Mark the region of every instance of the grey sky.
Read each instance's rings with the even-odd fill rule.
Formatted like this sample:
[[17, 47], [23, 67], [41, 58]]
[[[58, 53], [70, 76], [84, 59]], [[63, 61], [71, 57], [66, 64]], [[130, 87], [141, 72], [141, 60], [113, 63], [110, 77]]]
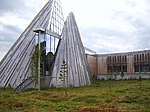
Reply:
[[[61, 0], [65, 18], [70, 11], [73, 11], [79, 28], [84, 45], [100, 54], [106, 53], [121, 52], [135, 51], [139, 50], [150, 49], [150, 1], [148, 0]], [[34, 17], [44, 5], [47, 0], [29, 0], [31, 1], [23, 0], [0, 0], [0, 61], [2, 58], [17, 39], [19, 36], [28, 25]]]

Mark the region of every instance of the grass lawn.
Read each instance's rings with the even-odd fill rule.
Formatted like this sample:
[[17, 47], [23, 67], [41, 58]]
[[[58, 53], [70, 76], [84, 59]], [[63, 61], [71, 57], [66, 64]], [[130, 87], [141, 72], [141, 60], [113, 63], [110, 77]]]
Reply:
[[23, 92], [17, 93], [16, 93], [12, 90], [8, 88], [3, 89], [5, 88], [0, 89], [0, 112], [131, 112], [150, 112], [150, 80], [143, 80], [139, 82], [140, 81], [134, 80], [128, 80], [123, 81], [96, 81], [90, 86], [81, 87], [77, 88], [72, 88], [68, 89], [68, 96], [65, 96], [65, 93], [63, 89], [59, 89], [53, 88], [52, 89], [37, 91], [39, 90], [28, 90]]

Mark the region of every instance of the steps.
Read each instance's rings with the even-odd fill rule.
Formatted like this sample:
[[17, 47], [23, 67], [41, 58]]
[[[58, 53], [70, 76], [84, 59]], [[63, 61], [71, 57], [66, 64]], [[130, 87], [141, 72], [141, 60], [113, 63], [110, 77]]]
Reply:
[[14, 89], [14, 91], [19, 92], [23, 91], [23, 90], [27, 89], [28, 86], [30, 86], [30, 84], [34, 82], [34, 77], [32, 76], [33, 77], [29, 77], [20, 84]]

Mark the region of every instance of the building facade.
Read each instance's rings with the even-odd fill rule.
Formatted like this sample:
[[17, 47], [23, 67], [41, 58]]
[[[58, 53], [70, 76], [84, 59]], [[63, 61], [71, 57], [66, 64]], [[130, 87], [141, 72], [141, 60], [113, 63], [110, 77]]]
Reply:
[[143, 50], [145, 51], [129, 52], [123, 53], [105, 54], [100, 55], [100, 54], [91, 55], [87, 55], [87, 59], [89, 64], [89, 69], [90, 67], [91, 74], [96, 75], [105, 75], [109, 73], [110, 72], [114, 72], [120, 74], [118, 73], [132, 74], [142, 73], [145, 74], [150, 73], [150, 50]]

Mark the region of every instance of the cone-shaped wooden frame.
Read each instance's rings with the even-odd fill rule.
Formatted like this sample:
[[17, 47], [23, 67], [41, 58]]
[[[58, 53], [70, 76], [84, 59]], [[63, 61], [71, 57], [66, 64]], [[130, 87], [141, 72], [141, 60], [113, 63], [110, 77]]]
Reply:
[[76, 23], [75, 18], [72, 12], [71, 12], [67, 18], [64, 25], [61, 37], [62, 38], [56, 55], [56, 59], [53, 67], [52, 74], [52, 79], [50, 85], [51, 86], [60, 87], [64, 86], [63, 83], [59, 77], [60, 77], [63, 61], [65, 61], [67, 67], [66, 70], [66, 78], [65, 83], [67, 87], [71, 86], [76, 87], [85, 85], [89, 85], [91, 83], [90, 81], [89, 74], [89, 70], [88, 66], [84, 49], [81, 39], [79, 31]]

